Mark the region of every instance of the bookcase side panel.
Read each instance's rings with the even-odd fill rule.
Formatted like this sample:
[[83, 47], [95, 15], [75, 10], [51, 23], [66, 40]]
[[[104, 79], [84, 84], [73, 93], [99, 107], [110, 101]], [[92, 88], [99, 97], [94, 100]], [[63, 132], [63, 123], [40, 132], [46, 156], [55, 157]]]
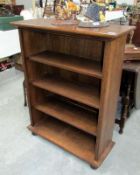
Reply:
[[99, 109], [98, 131], [97, 137], [96, 154], [96, 160], [101, 159], [104, 155], [106, 151], [106, 149], [111, 149], [112, 145], [112, 139], [114, 123], [116, 113], [117, 103], [119, 93], [120, 83], [121, 82], [122, 66], [124, 53], [124, 49], [126, 41], [126, 35], [124, 35], [112, 41], [106, 41], [105, 46], [103, 64], [103, 78], [101, 88], [100, 111]]
[[29, 56], [33, 54], [38, 53], [45, 50], [46, 49], [44, 45], [42, 46], [43, 41], [42, 39], [40, 43], [40, 40], [42, 35], [35, 35], [34, 32], [29, 31], [26, 29], [19, 29], [20, 43], [21, 47], [21, 51], [23, 63], [24, 74], [25, 78], [26, 86], [27, 95], [29, 110], [31, 123], [32, 127], [36, 122], [40, 120], [41, 116], [42, 117], [40, 113], [37, 114], [36, 111], [35, 113], [32, 107], [32, 104], [36, 97], [34, 94], [35, 94], [35, 91], [32, 91], [32, 87], [30, 83], [29, 82], [31, 76], [32, 78], [32, 75], [30, 75], [34, 72], [31, 70], [30, 71], [31, 67], [29, 65]]

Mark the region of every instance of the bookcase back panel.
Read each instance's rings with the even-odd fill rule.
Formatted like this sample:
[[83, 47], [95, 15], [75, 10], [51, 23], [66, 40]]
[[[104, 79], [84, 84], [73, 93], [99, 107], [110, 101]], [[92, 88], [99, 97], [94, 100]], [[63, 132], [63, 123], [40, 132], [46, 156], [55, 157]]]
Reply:
[[98, 87], [99, 92], [100, 94], [101, 81], [100, 79], [94, 78], [89, 76], [83, 75], [69, 71], [57, 68], [56, 68], [49, 66], [38, 63], [32, 62], [33, 61], [28, 61], [27, 67], [28, 69], [28, 74], [30, 75], [29, 79], [31, 80], [29, 81], [36, 81], [34, 80], [44, 79], [48, 77], [49, 76], [58, 78], [69, 81], [70, 82], [83, 85], [86, 86], [94, 86]]
[[32, 31], [24, 29], [23, 36], [23, 40], [26, 44], [27, 43], [29, 44], [24, 48], [26, 56], [28, 57], [31, 55], [36, 54], [43, 51], [47, 51], [46, 50], [55, 52], [62, 53], [70, 55], [82, 57], [90, 59], [97, 61], [102, 62], [103, 52], [104, 46], [104, 42], [99, 40], [87, 37], [76, 36], [65, 34], [67, 35], [56, 33], [52, 33], [40, 31]]

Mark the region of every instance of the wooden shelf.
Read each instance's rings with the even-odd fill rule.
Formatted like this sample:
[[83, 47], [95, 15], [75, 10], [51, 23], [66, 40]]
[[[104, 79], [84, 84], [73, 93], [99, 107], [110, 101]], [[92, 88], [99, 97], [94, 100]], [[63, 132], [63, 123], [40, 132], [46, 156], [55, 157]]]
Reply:
[[35, 105], [34, 108], [44, 113], [52, 116], [75, 127], [84, 131], [95, 136], [96, 136], [97, 132], [97, 113], [94, 113], [81, 108], [71, 104], [67, 102], [67, 103], [63, 101], [59, 100], [56, 98], [50, 97], [52, 98], [48, 98], [50, 99], [45, 102], [47, 103]]
[[76, 57], [58, 53], [47, 52], [43, 52], [43, 53], [38, 54], [34, 56], [30, 57], [31, 60], [36, 62], [48, 65], [59, 68], [67, 70], [86, 75], [95, 77], [101, 79], [102, 77], [102, 69], [100, 64], [99, 63], [99, 62], [83, 58]]
[[32, 84], [37, 87], [44, 89], [57, 94], [71, 99], [76, 101], [90, 106], [95, 108], [99, 109], [99, 92], [98, 88], [87, 86], [86, 87], [75, 84], [65, 80], [59, 79], [61, 78], [52, 77], [48, 77], [48, 78], [41, 80], [33, 81]]
[[95, 151], [95, 138], [92, 136], [87, 134], [64, 123], [50, 117], [49, 117], [42, 120], [34, 126], [33, 127], [31, 126], [28, 127], [32, 132], [58, 145], [68, 151], [79, 157], [84, 160], [92, 164], [94, 163]]

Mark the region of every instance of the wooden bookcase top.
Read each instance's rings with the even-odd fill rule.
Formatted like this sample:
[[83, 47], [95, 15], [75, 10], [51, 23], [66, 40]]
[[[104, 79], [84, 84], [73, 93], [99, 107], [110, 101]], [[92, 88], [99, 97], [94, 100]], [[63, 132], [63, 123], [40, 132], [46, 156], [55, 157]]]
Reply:
[[53, 31], [57, 31], [65, 33], [70, 33], [84, 35], [90, 36], [94, 36], [106, 38], [111, 39], [116, 38], [135, 29], [135, 27], [133, 26], [128, 26], [115, 24], [111, 24], [107, 27], [99, 28], [83, 28], [79, 27], [76, 25], [56, 25], [52, 24], [52, 20], [45, 19], [41, 18], [43, 19], [36, 19], [20, 21], [16, 22], [12, 22], [12, 24], [19, 28], [29, 28], [42, 30]]

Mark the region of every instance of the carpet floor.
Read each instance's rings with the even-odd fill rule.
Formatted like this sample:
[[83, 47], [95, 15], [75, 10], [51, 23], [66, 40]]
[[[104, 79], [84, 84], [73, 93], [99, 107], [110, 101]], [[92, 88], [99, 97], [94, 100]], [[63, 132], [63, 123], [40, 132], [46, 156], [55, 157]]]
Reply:
[[33, 136], [27, 128], [30, 123], [29, 116], [28, 107], [24, 107], [23, 102], [23, 88], [22, 90], [23, 74], [17, 71], [12, 68], [12, 69], [5, 71], [0, 73], [0, 175], [134, 175], [140, 175], [140, 114], [140, 110], [133, 110], [131, 115], [126, 124], [125, 130], [123, 135], [118, 134], [118, 126], [115, 126], [113, 139], [116, 143], [116, 144], [111, 152], [100, 168], [96, 170], [91, 169], [88, 164], [65, 151], [53, 144], [37, 136]]

